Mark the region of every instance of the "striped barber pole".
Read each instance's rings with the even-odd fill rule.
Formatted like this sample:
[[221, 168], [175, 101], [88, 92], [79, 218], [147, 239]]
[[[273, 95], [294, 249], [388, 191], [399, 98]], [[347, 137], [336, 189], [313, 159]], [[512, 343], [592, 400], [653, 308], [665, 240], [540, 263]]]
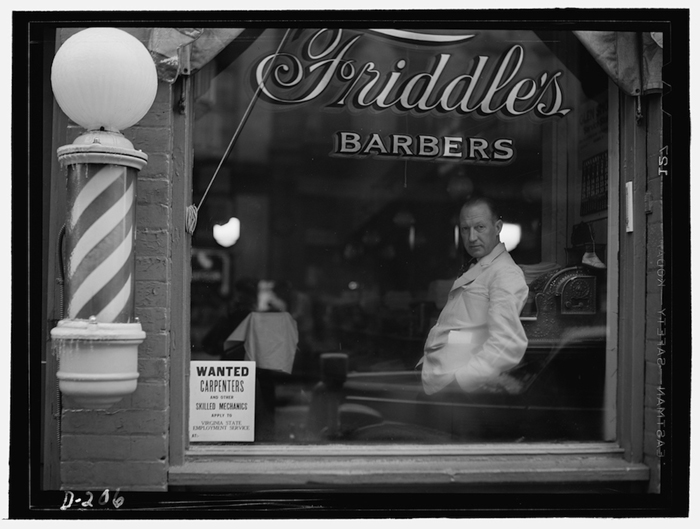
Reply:
[[94, 163], [76, 163], [68, 165], [68, 203], [69, 211], [66, 229], [66, 276], [67, 318], [72, 319], [88, 319], [93, 316], [101, 323], [129, 323], [133, 321], [134, 275], [134, 263], [133, 254], [135, 235], [136, 169], [122, 165]]

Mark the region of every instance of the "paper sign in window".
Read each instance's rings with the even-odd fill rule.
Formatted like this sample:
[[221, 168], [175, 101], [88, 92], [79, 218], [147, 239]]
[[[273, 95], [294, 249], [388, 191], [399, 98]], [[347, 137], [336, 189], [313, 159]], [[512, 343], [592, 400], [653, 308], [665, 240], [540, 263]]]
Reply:
[[244, 361], [192, 361], [190, 369], [190, 409], [189, 426], [191, 442], [241, 442], [254, 441], [255, 433], [255, 378], [256, 362]]

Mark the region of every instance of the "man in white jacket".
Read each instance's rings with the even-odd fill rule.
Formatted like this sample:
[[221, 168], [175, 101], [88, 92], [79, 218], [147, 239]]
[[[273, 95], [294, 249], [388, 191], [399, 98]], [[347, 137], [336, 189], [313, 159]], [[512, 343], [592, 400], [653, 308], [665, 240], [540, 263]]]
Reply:
[[501, 374], [519, 363], [527, 347], [527, 338], [519, 317], [528, 295], [528, 289], [522, 270], [513, 261], [499, 237], [503, 223], [493, 202], [485, 198], [473, 198], [463, 205], [460, 214], [460, 233], [466, 251], [472, 257], [471, 266], [454, 282], [439, 318], [427, 337], [422, 360], [422, 382], [425, 395], [438, 395], [445, 392], [459, 395], [472, 394], [494, 383]]

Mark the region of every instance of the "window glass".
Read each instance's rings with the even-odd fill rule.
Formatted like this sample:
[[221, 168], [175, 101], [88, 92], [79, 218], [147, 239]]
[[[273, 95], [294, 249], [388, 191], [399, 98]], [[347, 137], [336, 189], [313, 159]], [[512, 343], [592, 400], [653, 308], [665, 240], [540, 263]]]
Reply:
[[[191, 299], [191, 361], [256, 361], [254, 443], [453, 443], [602, 440], [610, 436], [603, 426], [614, 422], [609, 402], [614, 390], [614, 338], [607, 332], [609, 256], [607, 78], [573, 33], [475, 29], [430, 31], [275, 29], [243, 35], [196, 76], [194, 203], [201, 204], [193, 240]], [[209, 424], [229, 424], [220, 417]]]

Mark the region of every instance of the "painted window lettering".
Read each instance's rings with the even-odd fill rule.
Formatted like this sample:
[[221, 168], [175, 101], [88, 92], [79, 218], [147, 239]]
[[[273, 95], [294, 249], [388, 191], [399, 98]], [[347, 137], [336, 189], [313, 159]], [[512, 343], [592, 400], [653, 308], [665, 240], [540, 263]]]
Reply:
[[492, 142], [480, 137], [469, 137], [447, 136], [439, 138], [431, 135], [419, 135], [413, 136], [402, 134], [390, 134], [383, 137], [377, 133], [370, 133], [364, 136], [356, 132], [350, 131], [340, 131], [335, 134], [335, 146], [332, 154], [343, 156], [365, 156], [374, 155], [425, 158], [425, 159], [442, 158], [449, 160], [509, 162], [515, 157], [514, 140], [509, 138], [500, 138]]
[[[357, 58], [352, 57], [352, 48], [364, 35], [355, 35], [343, 42], [343, 30], [331, 30], [322, 29], [309, 38], [301, 54], [305, 60], [292, 53], [282, 53], [276, 58], [279, 62], [262, 91], [268, 100], [278, 104], [290, 105], [309, 102], [337, 87], [333, 80], [341, 80], [340, 95], [328, 94], [333, 98], [328, 107], [349, 107], [357, 110], [371, 107], [377, 110], [392, 108], [403, 111], [469, 114], [473, 112], [485, 116], [501, 113], [505, 116], [514, 117], [533, 113], [540, 118], [565, 116], [571, 109], [565, 107], [559, 80], [563, 71], [542, 72], [536, 77], [518, 78], [525, 62], [525, 50], [521, 44], [514, 44], [498, 57], [479, 55], [464, 65], [465, 72], [450, 79], [445, 72], [453, 57], [451, 53], [440, 53], [434, 58], [432, 68], [426, 72], [409, 73], [406, 59], [397, 60], [391, 73], [381, 72], [374, 61], [366, 61], [360, 66]], [[262, 59], [255, 70], [256, 83], [262, 83], [266, 70], [276, 56], [272, 54]], [[497, 64], [496, 68], [488, 68], [493, 63]]]

